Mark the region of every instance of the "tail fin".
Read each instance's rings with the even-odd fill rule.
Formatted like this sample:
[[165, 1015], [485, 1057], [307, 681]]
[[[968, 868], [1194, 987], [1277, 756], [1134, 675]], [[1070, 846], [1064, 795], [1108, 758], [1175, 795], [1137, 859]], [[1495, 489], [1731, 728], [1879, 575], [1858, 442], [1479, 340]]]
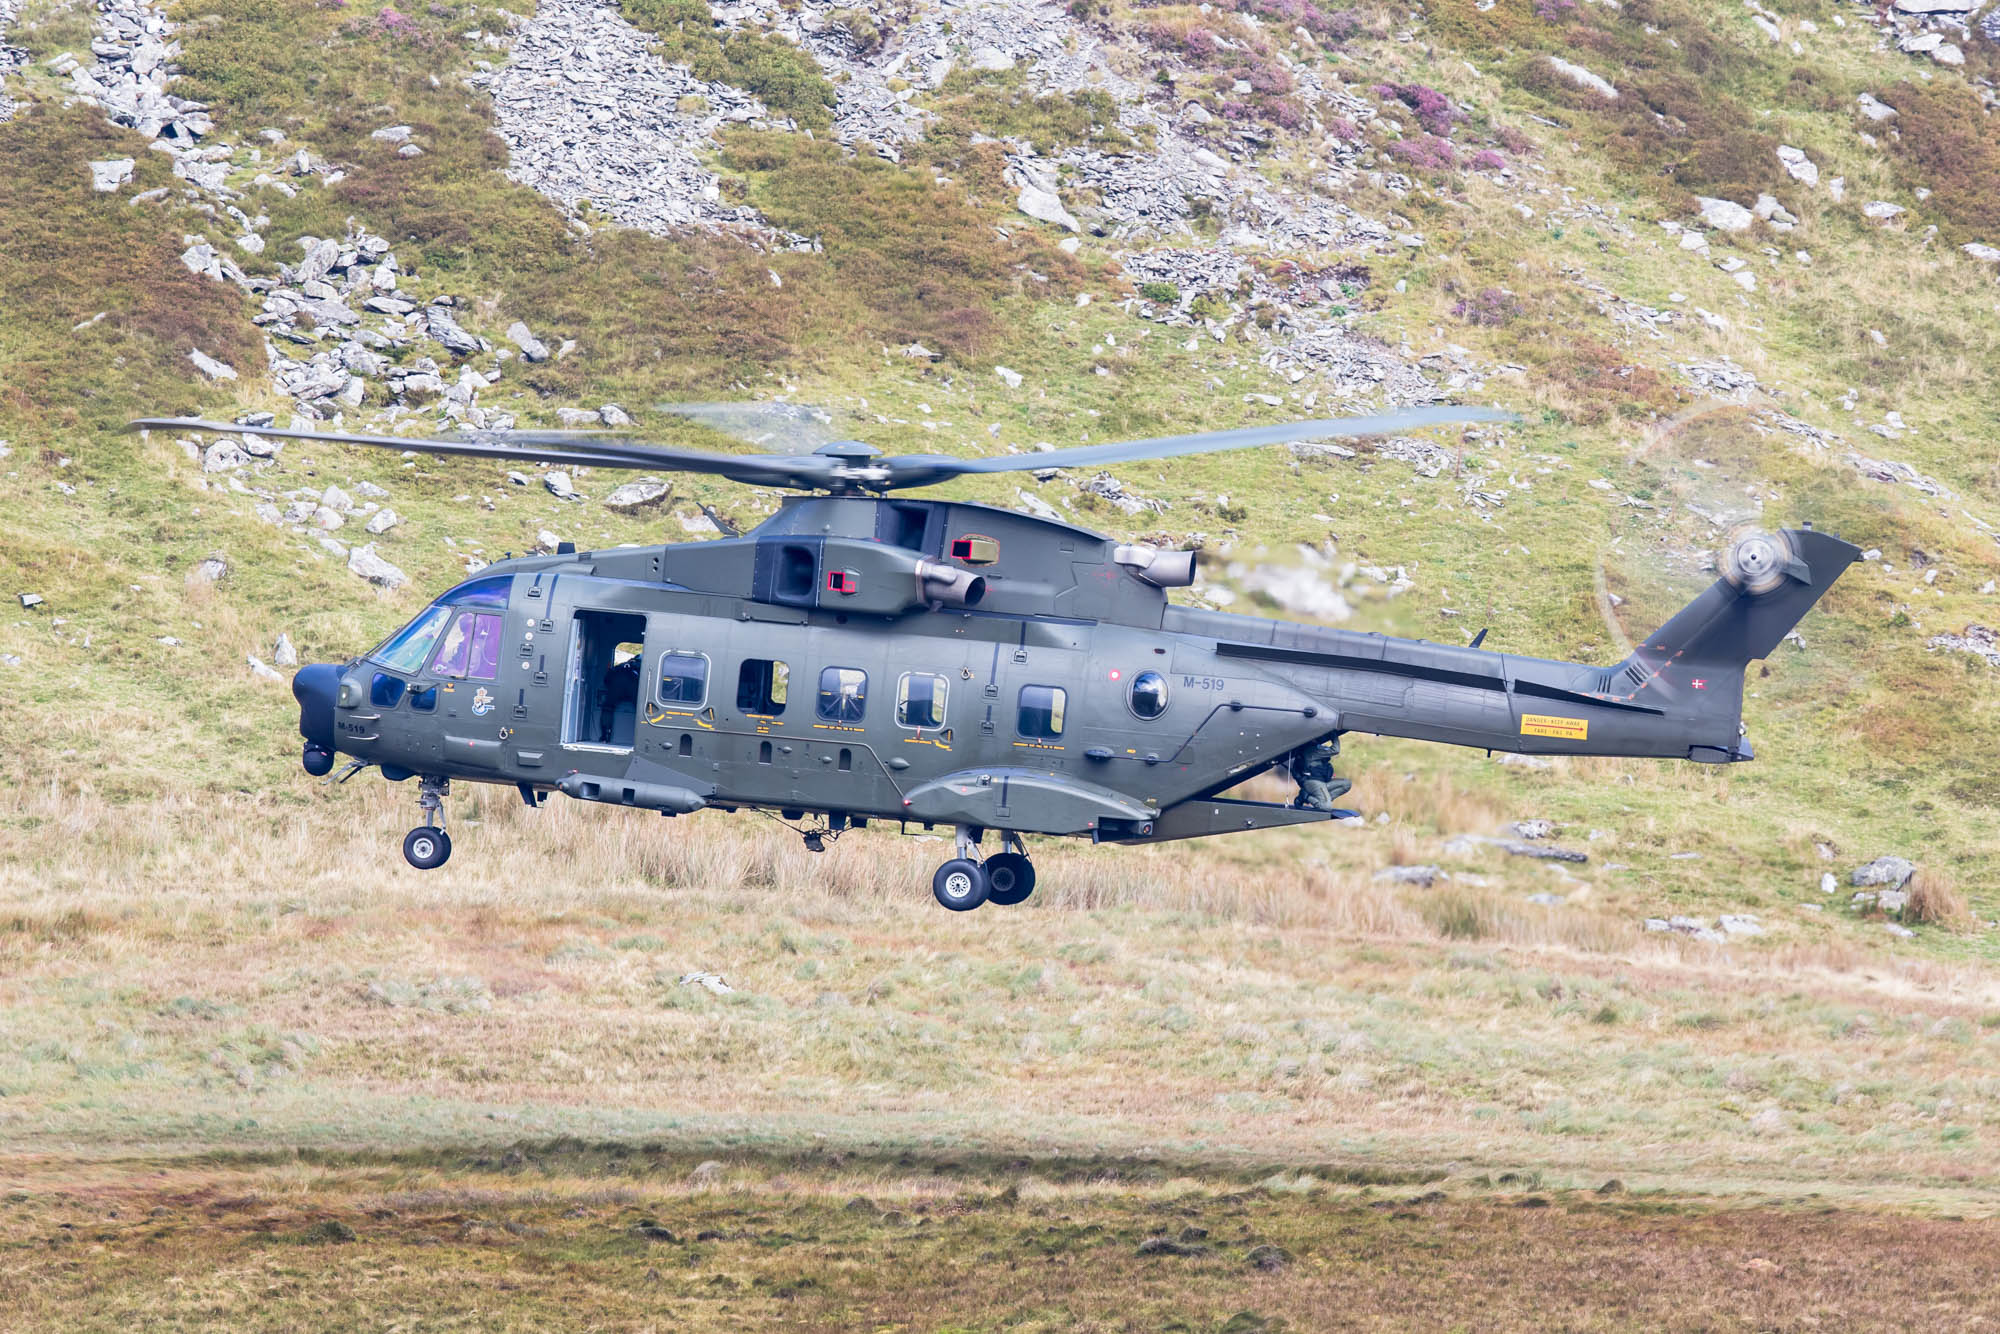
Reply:
[[1744, 665], [1769, 654], [1861, 553], [1858, 548], [1835, 537], [1809, 529], [1783, 531], [1791, 557], [1768, 592], [1751, 592], [1723, 577], [1651, 635], [1633, 656], [1659, 661], [1680, 660], [1718, 667]]
[[1748, 744], [1741, 739], [1741, 698], [1746, 664], [1769, 655], [1861, 553], [1859, 547], [1808, 528], [1783, 531], [1779, 564], [1761, 569], [1770, 585], [1759, 592], [1741, 578], [1722, 577], [1641, 643], [1609, 676], [1618, 693], [1643, 691], [1644, 697], [1691, 715], [1703, 725], [1704, 743], [1692, 747], [1688, 758], [1716, 762], [1751, 758]]

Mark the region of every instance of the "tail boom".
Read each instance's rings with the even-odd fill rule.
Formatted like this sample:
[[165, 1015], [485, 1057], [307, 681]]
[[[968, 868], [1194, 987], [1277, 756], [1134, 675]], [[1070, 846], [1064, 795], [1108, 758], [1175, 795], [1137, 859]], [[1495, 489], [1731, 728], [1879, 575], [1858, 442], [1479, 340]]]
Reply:
[[1777, 585], [1756, 593], [1720, 578], [1613, 668], [1539, 659], [1381, 636], [1171, 608], [1168, 625], [1195, 633], [1233, 632], [1215, 643], [1216, 655], [1279, 677], [1332, 712], [1335, 730], [1414, 738], [1476, 748], [1531, 754], [1674, 758], [1714, 764], [1754, 758], [1740, 721], [1747, 664], [1768, 654], [1861, 553], [1853, 545], [1807, 528], [1781, 534], [1791, 556]]

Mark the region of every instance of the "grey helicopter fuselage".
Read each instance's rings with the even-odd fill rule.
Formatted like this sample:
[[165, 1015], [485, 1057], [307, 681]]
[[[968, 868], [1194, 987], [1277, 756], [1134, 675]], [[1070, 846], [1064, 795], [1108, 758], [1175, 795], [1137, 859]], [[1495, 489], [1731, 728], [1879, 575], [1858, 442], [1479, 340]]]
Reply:
[[1193, 555], [1125, 545], [1081, 528], [976, 504], [856, 495], [796, 496], [752, 533], [720, 540], [509, 559], [485, 568], [368, 657], [302, 669], [296, 682], [309, 772], [326, 773], [337, 750], [395, 777], [515, 784], [531, 803], [549, 793], [682, 815], [706, 807], [823, 815], [833, 830], [873, 819], [980, 831], [1146, 842], [1328, 819], [1330, 812], [1218, 796], [1248, 777], [1341, 733], [1381, 734], [1532, 754], [1646, 756], [1719, 763], [1750, 759], [1739, 718], [1745, 665], [1769, 651], [1858, 554], [1853, 546], [1809, 529], [1785, 534], [1789, 563], [1756, 592], [1721, 579], [1613, 668], [1589, 666], [1177, 606], [1167, 590], [1192, 581]]

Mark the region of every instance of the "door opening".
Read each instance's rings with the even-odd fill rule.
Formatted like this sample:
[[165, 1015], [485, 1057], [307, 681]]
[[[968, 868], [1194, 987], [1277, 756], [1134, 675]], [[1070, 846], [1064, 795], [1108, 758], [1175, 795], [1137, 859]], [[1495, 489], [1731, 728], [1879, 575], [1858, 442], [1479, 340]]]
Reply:
[[575, 614], [563, 744], [629, 750], [633, 746], [644, 649], [645, 617], [633, 614], [581, 609]]

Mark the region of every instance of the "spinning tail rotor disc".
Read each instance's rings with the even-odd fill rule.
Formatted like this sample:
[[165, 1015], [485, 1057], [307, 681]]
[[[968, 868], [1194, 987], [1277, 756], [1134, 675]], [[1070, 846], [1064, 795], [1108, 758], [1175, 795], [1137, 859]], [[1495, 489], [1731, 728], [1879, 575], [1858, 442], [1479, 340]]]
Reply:
[[1718, 556], [1717, 565], [1721, 577], [1743, 592], [1754, 595], [1770, 592], [1782, 584], [1796, 556], [1789, 537], [1782, 531], [1773, 533], [1757, 527], [1746, 526], [1733, 533]]

